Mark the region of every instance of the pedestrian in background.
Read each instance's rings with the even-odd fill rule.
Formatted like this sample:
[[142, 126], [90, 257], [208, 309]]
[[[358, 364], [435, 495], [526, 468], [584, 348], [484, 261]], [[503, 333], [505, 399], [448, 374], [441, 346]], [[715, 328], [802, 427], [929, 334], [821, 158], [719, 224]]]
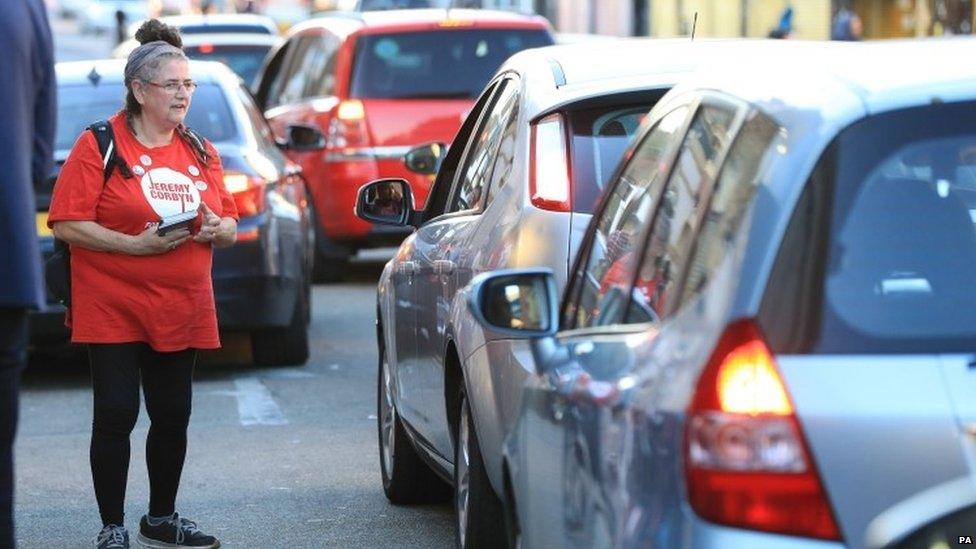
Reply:
[[863, 29], [863, 24], [860, 18], [852, 9], [849, 1], [844, 1], [834, 17], [831, 26], [831, 40], [846, 41], [858, 41], [862, 39]]
[[[124, 108], [108, 121], [114, 135], [115, 162], [103, 160], [93, 131], [85, 130], [75, 143], [61, 171], [51, 201], [48, 221], [57, 237], [71, 244], [71, 297], [69, 315], [73, 342], [88, 344], [94, 395], [94, 421], [89, 457], [102, 526], [94, 542], [98, 549], [128, 549], [130, 536], [124, 526], [124, 502], [130, 454], [130, 436], [139, 415], [140, 379], [151, 424], [145, 446], [150, 489], [149, 511], [140, 520], [138, 540], [144, 547], [217, 548], [221, 543], [175, 512], [175, 503], [185, 458], [192, 397], [191, 385], [197, 350], [220, 347], [211, 274], [213, 246], [230, 246], [236, 239], [236, 206], [223, 184], [223, 173], [217, 150], [182, 125], [195, 89], [178, 30], [151, 19], [142, 25], [134, 37], [142, 44], [130, 53], [124, 70], [126, 93]], [[156, 229], [160, 220], [189, 213], [193, 226], [164, 233]], [[105, 177], [105, 165], [116, 167]]]
[[791, 6], [787, 6], [782, 12], [777, 27], [771, 30], [768, 35], [768, 38], [777, 39], [788, 39], [792, 37], [793, 31], [793, 9]]
[[36, 207], [33, 183], [44, 180], [50, 175], [56, 116], [55, 82], [52, 37], [43, 0], [0, 1], [0, 67], [6, 81], [0, 88], [0, 158], [0, 251], [0, 343], [0, 547], [14, 547], [13, 508], [13, 443], [17, 427], [19, 382], [21, 371], [25, 363], [28, 334], [28, 310], [40, 307], [45, 299], [35, 218]]

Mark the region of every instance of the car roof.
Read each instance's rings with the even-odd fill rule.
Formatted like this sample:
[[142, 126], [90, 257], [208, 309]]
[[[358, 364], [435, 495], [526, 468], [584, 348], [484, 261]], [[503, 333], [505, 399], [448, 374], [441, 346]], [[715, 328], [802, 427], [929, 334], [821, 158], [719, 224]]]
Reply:
[[[126, 61], [122, 59], [102, 59], [100, 60], [68, 61], [56, 63], [55, 68], [58, 85], [90, 82], [93, 69], [97, 74], [100, 82], [111, 84], [121, 84], [123, 80], [123, 73]], [[228, 79], [238, 78], [232, 71], [220, 62], [190, 60], [189, 68], [194, 80], [203, 83], [216, 83]]]
[[[783, 46], [782, 41], [733, 39], [723, 40], [656, 39], [634, 38], [558, 45], [527, 50], [515, 54], [499, 69], [499, 73], [511, 71], [521, 75], [535, 105], [535, 115], [543, 114], [565, 104], [610, 93], [671, 88], [706, 65], [718, 63], [730, 57], [750, 60]], [[799, 50], [815, 48], [812, 43], [787, 45], [786, 48]]]
[[548, 22], [540, 16], [514, 13], [505, 11], [473, 9], [406, 9], [359, 12], [361, 13], [348, 12], [326, 13], [294, 26], [288, 33], [293, 34], [317, 28], [326, 28], [340, 35], [347, 35], [357, 31], [376, 32], [387, 31], [391, 32], [415, 30], [427, 28], [463, 28], [467, 27], [482, 28], [549, 28]]
[[844, 123], [861, 116], [938, 101], [956, 101], [976, 98], [976, 65], [963, 61], [976, 55], [976, 38], [962, 38], [899, 40], [848, 44], [844, 47], [787, 51], [770, 51], [762, 63], [749, 63], [734, 67], [709, 66], [694, 75], [679, 87], [676, 92], [693, 89], [717, 89], [753, 104], [781, 123], [802, 112], [806, 118], [826, 118]]
[[[263, 32], [254, 34], [263, 34], [278, 35], [277, 27], [272, 19], [264, 15], [243, 13], [235, 14], [182, 15], [166, 16], [158, 18], [162, 23], [179, 28], [186, 27], [198, 27], [232, 25], [237, 26], [252, 26], [256, 29], [262, 29]], [[129, 26], [130, 35], [133, 35], [142, 23], [141, 21]]]

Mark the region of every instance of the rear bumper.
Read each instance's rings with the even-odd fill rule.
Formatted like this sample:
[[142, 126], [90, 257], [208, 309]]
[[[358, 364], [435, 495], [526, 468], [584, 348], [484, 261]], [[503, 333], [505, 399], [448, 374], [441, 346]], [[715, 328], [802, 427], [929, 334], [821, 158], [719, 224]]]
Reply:
[[433, 178], [409, 172], [400, 159], [386, 159], [378, 160], [366, 158], [339, 160], [334, 157], [324, 163], [325, 169], [318, 173], [305, 172], [306, 177], [321, 227], [327, 237], [335, 243], [354, 248], [386, 246], [397, 244], [412, 231], [408, 228], [375, 225], [359, 219], [354, 212], [359, 189], [365, 184], [378, 178], [393, 177], [407, 179], [414, 197], [415, 208], [423, 208]]

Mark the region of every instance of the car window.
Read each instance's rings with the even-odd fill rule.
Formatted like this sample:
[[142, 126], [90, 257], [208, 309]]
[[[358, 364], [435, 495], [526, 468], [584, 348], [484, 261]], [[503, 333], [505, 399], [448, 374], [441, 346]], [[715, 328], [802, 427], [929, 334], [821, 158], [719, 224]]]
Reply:
[[215, 61], [224, 63], [247, 83], [253, 82], [270, 48], [266, 45], [208, 45], [189, 47], [184, 47], [184, 51], [190, 59], [208, 61]]
[[334, 95], [336, 62], [340, 43], [337, 37], [328, 34], [322, 36], [317, 47], [318, 50], [308, 62], [305, 69], [310, 75], [304, 94], [305, 97], [325, 97]]
[[689, 299], [703, 290], [724, 258], [730, 254], [733, 240], [748, 205], [754, 195], [763, 163], [775, 145], [774, 141], [779, 135], [779, 127], [768, 118], [754, 111], [745, 122], [738, 134], [722, 166], [721, 173], [713, 191], [689, 265], [687, 277], [684, 283], [679, 307]]
[[661, 187], [667, 175], [671, 153], [676, 146], [676, 137], [682, 129], [690, 108], [683, 106], [665, 115], [635, 148], [631, 158], [612, 188], [598, 217], [594, 219], [593, 234], [581, 252], [580, 261], [572, 283], [571, 295], [576, 296], [564, 313], [563, 324], [565, 328], [582, 328], [619, 322], [626, 307], [627, 295], [639, 256], [639, 243], [650, 222]]
[[292, 44], [290, 41], [285, 43], [273, 52], [259, 71], [258, 76], [258, 80], [254, 85], [256, 99], [259, 105], [264, 109], [272, 107], [276, 105], [275, 101], [283, 80], [282, 77], [286, 68], [284, 64]]
[[275, 144], [275, 137], [270, 127], [259, 111], [246, 87], [240, 86], [237, 91], [240, 100], [247, 115], [246, 122], [248, 129], [253, 134], [259, 148], [266, 153], [270, 153], [276, 155], [280, 152]]
[[[763, 322], [774, 348], [803, 353], [971, 353], [976, 346], [976, 295], [972, 283], [976, 262], [976, 102], [940, 103], [872, 115], [843, 130], [823, 156], [806, 185], [804, 201], [797, 207], [778, 256], [763, 303], [763, 317], [776, 319], [775, 323]], [[819, 234], [822, 245], [805, 246], [805, 252], [794, 258], [785, 245], [794, 235]], [[815, 298], [805, 302], [784, 289], [798, 284]], [[808, 318], [803, 330], [789, 330], [782, 318]], [[819, 264], [819, 270], [804, 277], [804, 265]], [[817, 201], [818, 191], [829, 193]], [[811, 230], [818, 223], [825, 229]]]
[[280, 89], [275, 100], [275, 105], [284, 105], [296, 102], [302, 99], [306, 85], [309, 79], [309, 72], [303, 69], [310, 54], [316, 53], [314, 46], [318, 37], [312, 36], [303, 36], [298, 39], [287, 62], [287, 68], [282, 75]]
[[498, 92], [478, 131], [469, 142], [468, 149], [462, 162], [455, 190], [449, 211], [453, 212], [465, 210], [481, 210], [486, 204], [488, 189], [488, 179], [504, 134], [513, 116], [517, 118], [518, 102], [518, 87], [512, 79], [506, 79], [501, 84]]
[[517, 81], [512, 81], [513, 93], [507, 96], [507, 104], [502, 105], [498, 118], [499, 128], [499, 133], [497, 149], [494, 155], [495, 159], [488, 187], [488, 197], [486, 207], [494, 195], [510, 181], [515, 158], [519, 124], [519, 113], [520, 97]]
[[369, 35], [362, 36], [356, 41], [354, 63], [350, 87], [350, 97], [366, 99], [471, 99], [476, 97], [506, 59], [524, 49], [544, 46], [553, 44], [551, 35], [543, 29], [514, 29], [454, 28], [441, 30]]
[[710, 192], [724, 154], [730, 143], [734, 109], [704, 103], [697, 112], [685, 137], [661, 200], [643, 252], [644, 256], [634, 284], [634, 295], [641, 296], [627, 309], [632, 321], [636, 321], [650, 314], [658, 319], [664, 319], [669, 311], [676, 283], [684, 271], [696, 235], [704, 200]]

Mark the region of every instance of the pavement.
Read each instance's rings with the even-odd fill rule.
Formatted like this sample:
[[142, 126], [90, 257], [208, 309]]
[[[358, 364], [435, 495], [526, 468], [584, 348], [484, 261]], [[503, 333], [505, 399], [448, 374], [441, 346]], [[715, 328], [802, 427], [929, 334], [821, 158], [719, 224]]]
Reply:
[[[448, 547], [454, 543], [453, 512], [449, 504], [402, 507], [391, 506], [382, 493], [376, 435], [376, 353], [374, 323], [375, 284], [385, 256], [374, 254], [355, 264], [352, 283], [314, 287], [311, 360], [303, 367], [259, 369], [248, 364], [248, 339], [237, 336], [224, 337], [225, 350], [203, 356], [196, 372], [188, 454], [176, 510], [222, 540], [223, 548], [401, 548]], [[88, 462], [92, 409], [90, 382], [84, 358], [54, 355], [35, 359], [24, 375], [20, 427], [16, 445], [16, 512], [18, 547], [24, 549], [89, 547], [100, 526]], [[126, 509], [126, 526], [134, 530], [149, 501], [144, 446], [149, 421], [143, 409], [133, 436]]]

